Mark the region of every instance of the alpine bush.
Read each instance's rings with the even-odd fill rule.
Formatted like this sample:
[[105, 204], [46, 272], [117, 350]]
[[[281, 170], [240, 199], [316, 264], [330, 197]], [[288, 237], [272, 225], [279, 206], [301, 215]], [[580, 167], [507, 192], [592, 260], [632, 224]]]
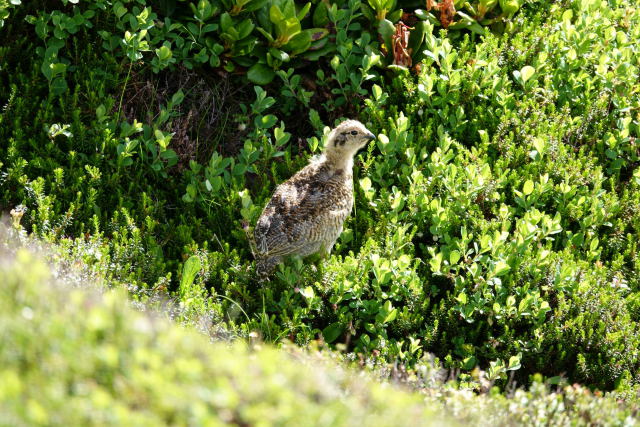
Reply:
[[[153, 1], [53, 0], [40, 5], [18, 1], [0, 2], [0, 209], [11, 215], [14, 227], [75, 255], [112, 287], [126, 287], [132, 299], [143, 302], [158, 294], [178, 301], [177, 320], [190, 324], [205, 316], [215, 321], [218, 336], [311, 346], [321, 342], [352, 362], [386, 372], [395, 366], [414, 376], [430, 361], [451, 373], [457, 387], [482, 392], [535, 384], [534, 374], [553, 384], [567, 379], [593, 389], [612, 391], [628, 402], [637, 402], [640, 378], [640, 289], [637, 245], [640, 223], [640, 178], [637, 139], [640, 131], [639, 64], [640, 14], [632, 1], [430, 2], [248, 0]], [[354, 182], [356, 206], [329, 260], [286, 259], [269, 283], [257, 283], [247, 235], [275, 188], [321, 151], [329, 129], [343, 118], [360, 118], [378, 137], [357, 157]]]

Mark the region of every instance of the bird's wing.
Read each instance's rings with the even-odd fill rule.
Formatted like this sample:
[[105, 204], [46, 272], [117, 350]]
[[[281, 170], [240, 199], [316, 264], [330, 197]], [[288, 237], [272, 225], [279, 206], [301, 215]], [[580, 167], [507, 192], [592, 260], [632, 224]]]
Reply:
[[258, 249], [261, 254], [271, 256], [282, 256], [295, 253], [304, 246], [314, 242], [322, 240], [322, 234], [317, 232], [322, 226], [326, 215], [335, 215], [330, 211], [340, 212], [340, 208], [335, 201], [336, 195], [325, 181], [297, 179], [295, 175], [292, 179], [280, 185], [265, 208], [255, 228], [255, 238]]

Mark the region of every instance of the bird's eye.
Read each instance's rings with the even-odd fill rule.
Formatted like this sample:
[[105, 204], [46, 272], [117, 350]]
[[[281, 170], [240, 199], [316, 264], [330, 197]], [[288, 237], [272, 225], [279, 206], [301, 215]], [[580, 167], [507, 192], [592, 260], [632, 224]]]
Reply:
[[354, 130], [350, 132], [352, 136], [353, 135], [354, 136], [358, 134], [359, 133], [355, 130]]

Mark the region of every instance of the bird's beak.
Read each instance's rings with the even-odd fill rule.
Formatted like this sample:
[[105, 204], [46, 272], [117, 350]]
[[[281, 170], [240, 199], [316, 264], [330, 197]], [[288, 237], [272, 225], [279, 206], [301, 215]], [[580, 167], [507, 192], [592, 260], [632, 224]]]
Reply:
[[366, 138], [369, 140], [373, 140], [377, 138], [376, 137], [374, 134], [370, 133], [367, 136], [366, 134]]

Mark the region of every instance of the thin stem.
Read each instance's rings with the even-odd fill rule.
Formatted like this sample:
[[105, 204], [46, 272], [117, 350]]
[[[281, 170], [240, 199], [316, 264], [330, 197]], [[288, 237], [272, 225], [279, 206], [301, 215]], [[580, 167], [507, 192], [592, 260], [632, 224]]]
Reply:
[[234, 300], [224, 295], [217, 294], [213, 297], [216, 298], [221, 298], [226, 300], [237, 306], [244, 315], [247, 320], [248, 324], [250, 322], [250, 318], [240, 304]]
[[128, 84], [128, 80], [129, 80], [133, 64], [133, 63], [134, 62], [130, 61], [128, 70], [124, 85], [121, 94], [118, 107], [118, 111], [117, 115], [118, 119], [116, 127], [117, 128], [113, 131], [115, 132], [119, 126], [120, 122], [122, 105], [125, 91]]

